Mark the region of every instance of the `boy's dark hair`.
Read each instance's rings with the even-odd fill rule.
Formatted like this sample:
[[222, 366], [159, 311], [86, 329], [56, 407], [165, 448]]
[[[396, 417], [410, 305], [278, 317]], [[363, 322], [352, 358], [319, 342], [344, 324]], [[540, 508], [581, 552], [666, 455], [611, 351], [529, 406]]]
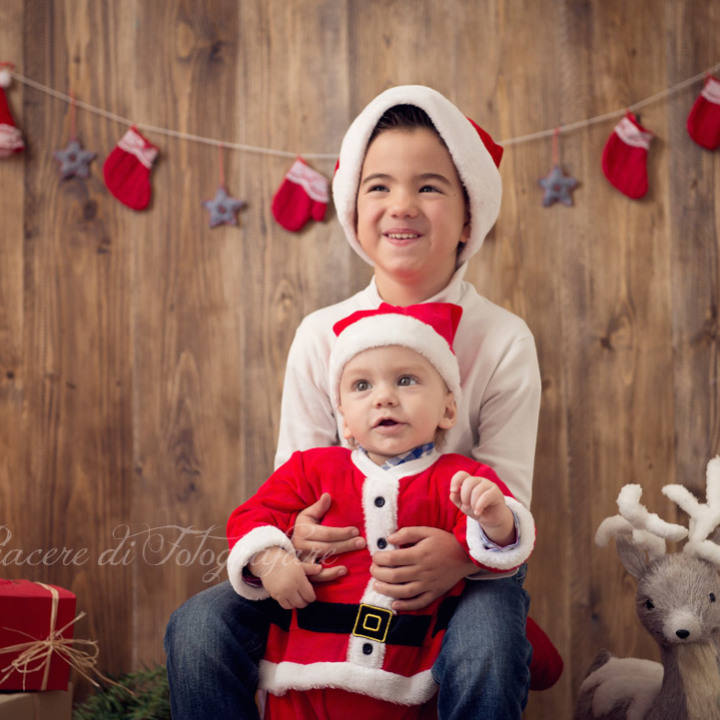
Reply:
[[368, 141], [368, 146], [380, 134], [385, 131], [392, 130], [410, 130], [422, 128], [431, 130], [445, 144], [443, 140], [429, 116], [424, 110], [414, 105], [406, 104], [394, 106], [385, 111], [378, 121]]

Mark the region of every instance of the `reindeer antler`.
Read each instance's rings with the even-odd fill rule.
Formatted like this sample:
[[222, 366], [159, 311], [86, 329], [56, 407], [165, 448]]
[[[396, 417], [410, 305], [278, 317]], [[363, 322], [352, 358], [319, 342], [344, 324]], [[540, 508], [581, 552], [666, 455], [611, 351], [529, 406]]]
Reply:
[[720, 546], [707, 538], [720, 524], [720, 457], [715, 457], [708, 462], [706, 473], [706, 503], [701, 503], [683, 486], [675, 484], [664, 486], [661, 491], [689, 515], [689, 529], [688, 540], [682, 551], [720, 566]]
[[665, 540], [679, 541], [688, 535], [688, 530], [680, 525], [669, 523], [663, 520], [656, 513], [650, 513], [640, 502], [642, 490], [638, 484], [629, 484], [621, 488], [617, 501], [620, 514], [605, 519], [598, 528], [595, 538], [596, 544], [606, 546], [610, 538], [618, 534], [631, 534], [633, 542], [647, 551], [649, 558], [653, 560], [665, 554], [666, 547]]

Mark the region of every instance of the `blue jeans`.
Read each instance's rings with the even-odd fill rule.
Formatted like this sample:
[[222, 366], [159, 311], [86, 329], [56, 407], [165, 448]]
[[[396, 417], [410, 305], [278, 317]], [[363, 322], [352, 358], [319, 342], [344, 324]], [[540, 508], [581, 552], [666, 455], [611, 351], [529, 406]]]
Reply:
[[527, 702], [530, 679], [529, 667], [532, 651], [525, 629], [530, 597], [523, 588], [526, 567], [522, 566], [515, 576], [496, 580], [468, 581], [456, 610], [445, 634], [440, 655], [433, 666], [432, 674], [439, 686], [438, 701], [438, 715], [441, 720], [461, 720], [477, 718], [484, 720], [520, 720]]
[[[258, 680], [258, 664], [263, 654], [269, 625], [267, 612], [274, 600], [255, 602], [239, 597], [227, 581], [208, 589], [191, 598], [173, 613], [166, 631], [165, 644], [173, 720], [259, 720], [254, 698]], [[444, 638], [441, 653], [433, 668], [433, 675], [439, 685], [438, 712], [440, 720], [519, 720], [527, 701], [531, 648], [526, 638], [525, 627], [529, 598], [523, 587], [525, 567], [513, 578], [468, 582]]]

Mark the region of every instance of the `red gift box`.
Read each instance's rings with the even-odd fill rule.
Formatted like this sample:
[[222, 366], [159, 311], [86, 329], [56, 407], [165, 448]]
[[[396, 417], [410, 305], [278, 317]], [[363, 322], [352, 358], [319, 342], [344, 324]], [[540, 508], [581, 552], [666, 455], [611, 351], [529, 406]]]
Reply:
[[0, 690], [68, 690], [70, 667], [62, 652], [72, 641], [76, 604], [76, 596], [64, 588], [26, 580], [12, 580], [0, 579]]

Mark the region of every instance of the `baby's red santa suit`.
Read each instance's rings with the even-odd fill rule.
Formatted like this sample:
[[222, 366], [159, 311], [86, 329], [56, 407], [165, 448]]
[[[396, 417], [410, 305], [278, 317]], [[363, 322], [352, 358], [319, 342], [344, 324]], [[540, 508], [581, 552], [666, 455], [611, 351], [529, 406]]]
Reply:
[[[385, 717], [390, 710], [394, 719], [422, 717], [421, 705], [436, 693], [431, 668], [440, 650], [445, 628], [463, 583], [421, 611], [397, 613], [391, 609], [392, 599], [375, 591], [369, 569], [374, 552], [393, 548], [386, 538], [402, 526], [431, 525], [452, 532], [478, 566], [491, 573], [512, 572], [528, 559], [534, 545], [536, 528], [531, 514], [488, 467], [457, 454], [441, 455], [436, 451], [385, 469], [375, 464], [364, 452], [340, 447], [330, 447], [295, 453], [250, 499], [233, 513], [226, 528], [231, 549], [227, 567], [235, 591], [247, 598], [260, 600], [268, 597], [263, 587], [247, 583], [246, 567], [256, 553], [277, 545], [295, 554], [289, 536], [298, 513], [328, 491], [334, 501], [323, 522], [331, 526], [357, 526], [367, 541], [367, 548], [342, 555], [349, 572], [337, 581], [313, 586], [318, 599], [302, 610], [278, 611], [277, 623], [271, 626], [266, 652], [260, 664], [260, 686], [269, 691], [266, 718], [325, 717]], [[429, 303], [400, 309], [384, 304], [378, 310], [360, 311], [334, 326], [338, 336], [330, 358], [330, 387], [337, 407], [339, 382], [343, 367], [352, 357], [369, 348], [399, 345], [408, 347], [428, 358], [457, 398], [460, 392], [459, 370], [451, 345], [462, 308], [444, 303]], [[449, 499], [450, 479], [460, 470], [490, 479], [498, 484], [516, 518], [517, 544], [501, 551], [488, 545], [477, 522], [461, 513]]]

